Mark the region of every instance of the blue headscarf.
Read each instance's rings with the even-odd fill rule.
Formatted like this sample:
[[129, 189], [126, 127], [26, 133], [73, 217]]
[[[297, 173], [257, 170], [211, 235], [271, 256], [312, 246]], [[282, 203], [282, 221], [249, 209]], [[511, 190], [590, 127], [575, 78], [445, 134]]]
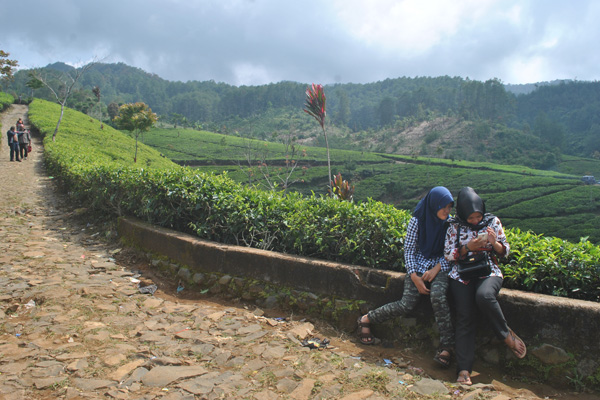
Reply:
[[446, 187], [438, 186], [430, 190], [430, 192], [419, 202], [414, 211], [413, 216], [418, 219], [419, 232], [418, 233], [418, 242], [419, 248], [424, 257], [429, 259], [434, 257], [441, 256], [443, 252], [446, 229], [445, 220], [442, 220], [437, 217], [437, 212], [449, 204], [454, 202], [453, 198], [450, 192]]

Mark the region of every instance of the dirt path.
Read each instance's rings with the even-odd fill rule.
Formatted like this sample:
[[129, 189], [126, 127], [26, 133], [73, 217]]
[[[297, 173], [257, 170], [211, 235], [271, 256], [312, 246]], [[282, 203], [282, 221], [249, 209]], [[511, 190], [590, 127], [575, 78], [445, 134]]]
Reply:
[[[491, 399], [591, 399], [596, 397], [556, 391], [548, 386], [532, 385], [507, 380], [494, 370], [483, 370], [473, 380], [479, 384], [469, 388], [454, 385], [454, 371], [438, 369], [428, 355], [402, 348], [365, 347], [356, 344], [355, 339], [333, 329], [322, 322], [302, 320], [301, 316], [291, 317], [275, 310], [258, 310], [252, 305], [209, 298], [191, 299], [176, 292], [174, 282], [156, 274], [149, 266], [150, 262], [132, 251], [121, 249], [118, 242], [103, 239], [111, 229], [98, 225], [66, 203], [51, 178], [44, 171], [40, 139], [33, 137], [33, 154], [22, 163], [10, 162], [5, 136], [0, 156], [0, 278], [0, 399], [159, 399], [215, 399], [219, 398], [262, 399], [348, 399], [426, 398], [413, 392], [442, 391], [452, 398]], [[17, 118], [26, 116], [27, 106], [14, 106], [2, 115], [4, 135]], [[306, 335], [331, 339], [331, 345], [325, 350], [311, 350], [300, 343]], [[159, 287], [154, 295], [140, 293], [139, 287], [155, 284]], [[383, 359], [391, 360], [393, 364], [386, 367]]]

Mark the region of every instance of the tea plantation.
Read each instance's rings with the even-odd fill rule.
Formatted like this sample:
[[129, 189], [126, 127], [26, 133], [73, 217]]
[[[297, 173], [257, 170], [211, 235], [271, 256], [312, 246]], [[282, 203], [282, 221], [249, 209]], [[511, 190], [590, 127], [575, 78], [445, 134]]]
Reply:
[[[515, 227], [576, 242], [585, 237], [594, 243], [600, 243], [600, 185], [583, 185], [580, 175], [530, 169], [526, 167], [363, 152], [331, 149], [333, 174], [340, 173], [355, 186], [355, 201], [363, 201], [369, 198], [391, 204], [403, 209], [412, 210], [420, 198], [433, 186], [440, 185], [448, 187], [455, 195], [463, 186], [472, 186], [486, 201], [488, 211], [498, 215], [507, 227]], [[181, 129], [155, 129], [146, 135], [145, 142], [178, 163], [192, 165], [199, 170], [218, 173], [227, 172], [228, 176], [238, 182], [265, 189], [272, 188], [265, 180], [280, 182], [278, 189], [282, 189], [282, 182], [290, 172], [292, 161], [297, 165], [286, 181], [294, 183], [288, 189], [307, 195], [326, 193], [327, 175], [325, 148], [297, 145], [292, 146], [200, 131]], [[564, 167], [576, 173], [599, 163], [595, 160], [570, 158]], [[578, 159], [583, 166], [578, 169], [574, 165]]]
[[[30, 106], [29, 120], [44, 137], [45, 159], [50, 173], [57, 177], [74, 199], [106, 217], [121, 215], [135, 216], [147, 222], [187, 232], [209, 240], [392, 270], [403, 270], [403, 242], [412, 206], [432, 185], [445, 185], [455, 193], [465, 184], [474, 187], [488, 200], [489, 209], [507, 222], [516, 221], [520, 226], [506, 231], [513, 252], [501, 265], [506, 277], [505, 286], [538, 292], [600, 302], [600, 248], [589, 240], [569, 241], [526, 231], [523, 222], [545, 219], [582, 218], [575, 224], [580, 230], [586, 219], [596, 218], [591, 206], [595, 202], [596, 186], [584, 186], [576, 176], [515, 167], [342, 151], [332, 151], [335, 170], [356, 183], [356, 202], [341, 201], [321, 195], [325, 182], [324, 149], [295, 147], [295, 157], [285, 157], [291, 146], [251, 142], [238, 138], [193, 131], [160, 130], [148, 132], [144, 139], [163, 153], [142, 144], [138, 153], [138, 163], [133, 163], [134, 139], [78, 112], [67, 110], [55, 143], [51, 138], [60, 106], [36, 99]], [[199, 171], [203, 169], [230, 170], [237, 180], [258, 185], [266, 179], [262, 173], [269, 164], [274, 164], [268, 177], [272, 181], [290, 171], [297, 158], [298, 164], [292, 174], [299, 174], [300, 180], [290, 187], [305, 193], [313, 191], [318, 194], [303, 195], [294, 191], [265, 191], [238, 183], [226, 175]], [[194, 168], [179, 167], [162, 155], [179, 159], [173, 154], [187, 154], [190, 161], [194, 155], [220, 154], [219, 159], [204, 158], [205, 165]], [[242, 150], [267, 147], [268, 151], [256, 154]]]

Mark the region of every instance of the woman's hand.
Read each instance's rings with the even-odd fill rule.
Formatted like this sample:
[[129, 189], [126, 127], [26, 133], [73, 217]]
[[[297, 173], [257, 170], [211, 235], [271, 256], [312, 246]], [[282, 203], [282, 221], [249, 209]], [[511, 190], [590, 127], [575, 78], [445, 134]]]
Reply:
[[438, 263], [432, 269], [428, 270], [423, 274], [422, 279], [426, 282], [432, 282], [435, 278], [441, 269], [441, 265], [442, 264]]
[[487, 227], [488, 238], [488, 242], [493, 246], [496, 243], [497, 239], [497, 235], [495, 231], [490, 227]]
[[479, 236], [469, 241], [466, 246], [467, 247], [467, 251], [474, 251], [481, 248], [486, 246], [488, 239], [485, 239]]
[[426, 287], [425, 282], [422, 277], [418, 276], [418, 274], [413, 272], [410, 276], [417, 289], [419, 293], [424, 295], [428, 295], [430, 294], [430, 290]]

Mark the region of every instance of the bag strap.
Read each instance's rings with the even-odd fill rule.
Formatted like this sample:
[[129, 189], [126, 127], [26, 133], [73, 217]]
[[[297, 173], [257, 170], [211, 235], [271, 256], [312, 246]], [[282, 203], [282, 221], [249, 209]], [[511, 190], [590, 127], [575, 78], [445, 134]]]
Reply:
[[457, 235], [456, 246], [457, 250], [459, 248], [460, 236], [460, 230], [461, 226], [460, 223], [457, 223]]

